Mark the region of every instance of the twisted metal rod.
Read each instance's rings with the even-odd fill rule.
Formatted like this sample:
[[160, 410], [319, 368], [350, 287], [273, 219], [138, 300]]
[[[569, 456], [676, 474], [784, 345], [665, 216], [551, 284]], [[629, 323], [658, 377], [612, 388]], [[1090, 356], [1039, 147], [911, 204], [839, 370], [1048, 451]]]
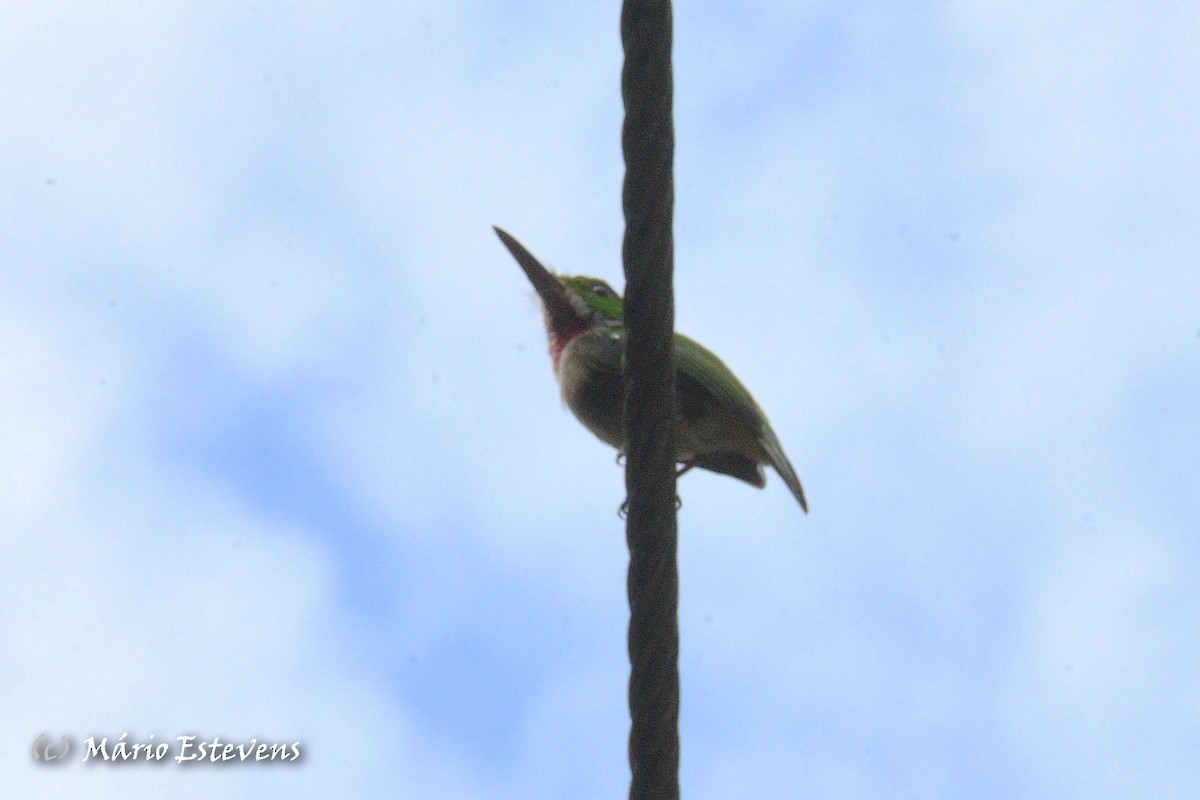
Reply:
[[672, 12], [669, 0], [624, 0], [621, 18], [621, 37], [626, 56], [621, 81], [625, 110], [622, 143], [626, 167], [622, 198], [626, 224], [623, 246], [627, 343], [625, 370], [626, 483], [628, 503], [626, 530], [630, 558], [627, 587], [631, 614], [628, 638], [631, 673], [629, 685], [631, 800], [679, 798], [679, 647], [675, 443], [675, 361], [673, 343], [673, 219]]

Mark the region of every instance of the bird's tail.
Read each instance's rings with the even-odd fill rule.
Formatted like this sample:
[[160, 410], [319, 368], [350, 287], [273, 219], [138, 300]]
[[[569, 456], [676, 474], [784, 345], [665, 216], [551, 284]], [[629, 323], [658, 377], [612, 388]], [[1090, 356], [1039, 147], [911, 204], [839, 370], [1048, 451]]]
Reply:
[[773, 466], [798, 501], [803, 511], [808, 514], [808, 506], [804, 491], [799, 478], [784, 451], [778, 439], [768, 424], [763, 432], [762, 444]]

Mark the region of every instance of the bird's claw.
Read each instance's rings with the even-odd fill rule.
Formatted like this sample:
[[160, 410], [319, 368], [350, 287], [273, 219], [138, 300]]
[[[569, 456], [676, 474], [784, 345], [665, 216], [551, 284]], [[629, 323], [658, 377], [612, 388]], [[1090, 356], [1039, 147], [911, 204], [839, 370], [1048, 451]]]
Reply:
[[[622, 519], [627, 519], [630, 502], [628, 496], [618, 508], [618, 516]], [[678, 511], [682, 508], [682, 498], [676, 493], [675, 500], [675, 510]]]

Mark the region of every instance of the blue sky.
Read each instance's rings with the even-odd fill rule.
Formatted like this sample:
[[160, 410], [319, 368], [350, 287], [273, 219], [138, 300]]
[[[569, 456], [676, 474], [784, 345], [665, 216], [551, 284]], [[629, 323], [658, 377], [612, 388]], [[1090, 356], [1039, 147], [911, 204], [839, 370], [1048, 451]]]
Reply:
[[[489, 227], [503, 225], [553, 268], [621, 281], [618, 7], [438, 2], [387, 5], [10, 3], [0, 14], [0, 459], [0, 557], [0, 762], [11, 792], [30, 797], [614, 797], [627, 790], [623, 478], [610, 450], [576, 424], [557, 398], [534, 294]], [[756, 393], [804, 481], [813, 511], [805, 517], [773, 472], [764, 492], [710, 473], [681, 481], [682, 775], [685, 797], [1193, 797], [1200, 793], [1200, 543], [1200, 269], [1200, 58], [1194, 45], [1200, 12], [1182, 4], [976, 3], [702, 3], [676, 8], [677, 327], [720, 353]], [[28, 749], [38, 734], [119, 737], [142, 741], [185, 735], [303, 742], [302, 764], [230, 767], [34, 765]]]

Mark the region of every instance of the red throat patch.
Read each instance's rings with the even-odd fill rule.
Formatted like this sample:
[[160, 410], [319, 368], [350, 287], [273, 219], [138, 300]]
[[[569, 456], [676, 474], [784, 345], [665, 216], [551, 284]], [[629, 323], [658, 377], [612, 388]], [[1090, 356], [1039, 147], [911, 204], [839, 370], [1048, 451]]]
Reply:
[[547, 330], [553, 369], [557, 370], [560, 357], [563, 350], [570, 341], [587, 331], [590, 326], [588, 321], [580, 318], [568, 302], [542, 306]]

